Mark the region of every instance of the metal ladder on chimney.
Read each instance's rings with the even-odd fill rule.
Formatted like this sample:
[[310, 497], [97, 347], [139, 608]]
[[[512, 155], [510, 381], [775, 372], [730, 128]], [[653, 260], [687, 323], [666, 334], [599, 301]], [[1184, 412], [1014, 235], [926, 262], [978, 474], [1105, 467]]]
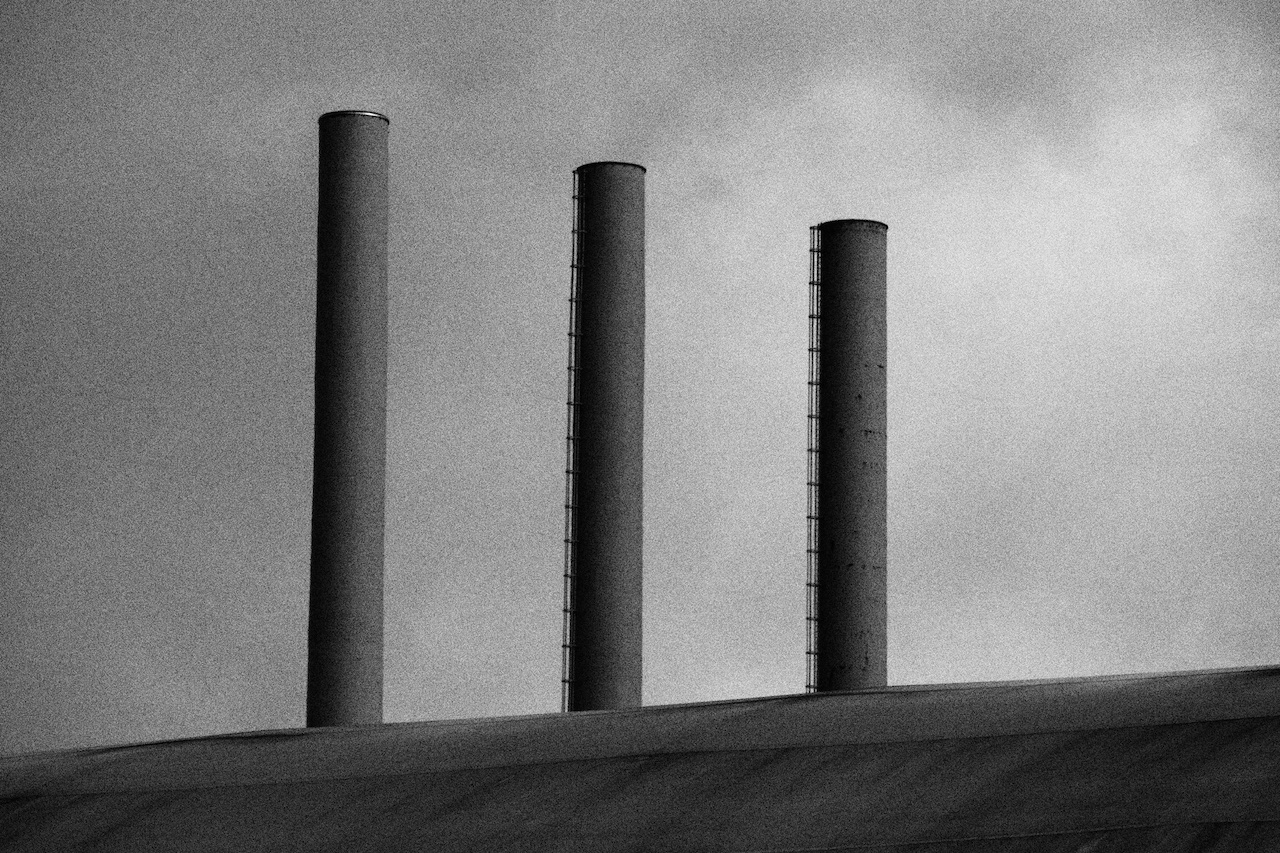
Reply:
[[820, 592], [819, 515], [820, 404], [821, 344], [821, 278], [820, 274], [821, 236], [820, 226], [810, 227], [809, 334], [808, 418], [808, 454], [807, 561], [807, 613], [806, 692], [811, 693], [817, 691], [818, 673], [818, 599]]
[[564, 584], [562, 648], [562, 711], [569, 712], [573, 700], [576, 592], [578, 451], [577, 440], [579, 429], [579, 373], [581, 322], [580, 310], [581, 282], [580, 278], [582, 238], [581, 206], [579, 196], [579, 178], [576, 170], [574, 174], [571, 280], [569, 300], [570, 315], [568, 351], [565, 519]]

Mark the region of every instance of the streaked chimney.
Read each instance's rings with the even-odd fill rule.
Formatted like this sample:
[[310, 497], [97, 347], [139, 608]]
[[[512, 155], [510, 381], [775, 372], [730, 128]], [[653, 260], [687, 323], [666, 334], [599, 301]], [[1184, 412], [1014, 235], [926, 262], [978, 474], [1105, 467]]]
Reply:
[[372, 111], [329, 112], [319, 118], [319, 178], [315, 392], [315, 422], [307, 695], [307, 726], [375, 724], [382, 722], [383, 662], [383, 604], [387, 331], [388, 118]]
[[825, 222], [811, 229], [810, 459], [809, 560], [809, 689], [824, 691], [881, 687], [887, 685], [887, 564], [886, 224], [877, 221], [851, 219]]
[[563, 706], [566, 711], [638, 707], [641, 703], [642, 671], [642, 501], [645, 296], [644, 168], [630, 163], [602, 162], [583, 165], [574, 172], [574, 216], [570, 314], [569, 413], [566, 512], [566, 541]]

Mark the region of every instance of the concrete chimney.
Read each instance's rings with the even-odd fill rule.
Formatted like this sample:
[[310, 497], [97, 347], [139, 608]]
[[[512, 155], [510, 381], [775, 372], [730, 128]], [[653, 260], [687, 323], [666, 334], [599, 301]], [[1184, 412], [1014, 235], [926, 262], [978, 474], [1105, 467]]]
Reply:
[[308, 727], [382, 723], [384, 510], [387, 335], [388, 117], [373, 112], [342, 111], [323, 114], [319, 120], [319, 176], [315, 390], [315, 421], [307, 696]]
[[568, 711], [638, 707], [641, 703], [642, 669], [642, 497], [645, 295], [644, 194], [645, 168], [630, 163], [600, 162], [580, 166], [574, 173], [575, 222], [570, 305], [569, 424], [567, 477], [564, 668], [564, 709]]
[[811, 381], [810, 629], [810, 687], [822, 691], [884, 687], [887, 682], [886, 629], [887, 625], [886, 334], [886, 254], [887, 224], [857, 219], [827, 221], [811, 229], [812, 272]]

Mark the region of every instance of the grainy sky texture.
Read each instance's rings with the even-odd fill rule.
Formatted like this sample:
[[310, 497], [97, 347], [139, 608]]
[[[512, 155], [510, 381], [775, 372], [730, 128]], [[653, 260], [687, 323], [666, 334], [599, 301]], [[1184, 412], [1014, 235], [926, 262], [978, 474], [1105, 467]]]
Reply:
[[660, 703], [795, 692], [803, 688], [807, 226], [828, 218], [870, 217], [889, 222], [890, 682], [901, 683], [1040, 677], [1275, 663], [1280, 657], [1280, 248], [1280, 12], [1269, 2], [650, 2], [138, 2], [8, 3], [0, 12], [0, 102], [9, 128], [0, 138], [0, 277], [4, 356], [0, 380], [0, 753], [303, 724], [315, 290], [316, 117], [328, 110], [364, 107], [392, 117], [386, 708], [388, 721], [551, 711], [558, 709], [565, 367], [572, 168], [594, 159], [630, 160], [648, 167], [646, 701]]

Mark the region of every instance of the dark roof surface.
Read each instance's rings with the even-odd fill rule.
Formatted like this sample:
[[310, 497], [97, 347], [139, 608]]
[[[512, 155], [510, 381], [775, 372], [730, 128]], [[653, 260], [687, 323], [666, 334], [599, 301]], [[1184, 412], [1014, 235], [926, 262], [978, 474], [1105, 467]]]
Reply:
[[8, 851], [89, 850], [777, 851], [874, 850], [955, 853], [973, 851], [1131, 851], [1280, 850], [1280, 668], [1054, 681], [911, 687], [613, 711], [330, 729], [278, 731], [0, 759], [0, 849]]

